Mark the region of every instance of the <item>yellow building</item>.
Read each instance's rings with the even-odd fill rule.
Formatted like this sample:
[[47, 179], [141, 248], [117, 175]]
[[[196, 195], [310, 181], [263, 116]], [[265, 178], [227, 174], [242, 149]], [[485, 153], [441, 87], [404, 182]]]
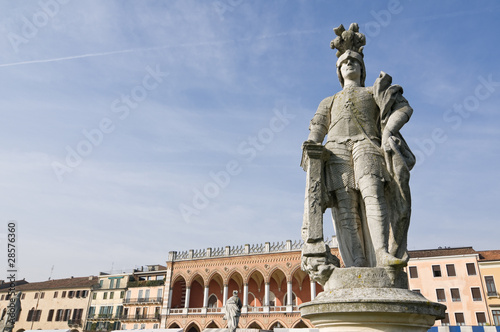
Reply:
[[124, 308], [122, 318], [121, 316], [122, 329], [158, 329], [160, 324], [161, 312], [163, 301], [164, 286], [167, 269], [165, 266], [157, 265], [149, 265], [139, 270], [135, 270], [130, 277], [125, 297], [123, 301]]
[[500, 285], [500, 250], [492, 250], [490, 251], [480, 251], [479, 254], [480, 258], [478, 263], [483, 282], [483, 290], [485, 295], [488, 308], [488, 313], [490, 316], [491, 325], [500, 325], [500, 293], [498, 288]]
[[[23, 332], [24, 330], [51, 329], [72, 329], [73, 332], [79, 332], [83, 331], [84, 322], [89, 305], [91, 292], [97, 285], [97, 276], [70, 278], [31, 283], [16, 286], [16, 291], [22, 291], [21, 302], [21, 310], [18, 320], [15, 324], [15, 332]], [[0, 311], [4, 316], [11, 295], [8, 289], [0, 289]]]

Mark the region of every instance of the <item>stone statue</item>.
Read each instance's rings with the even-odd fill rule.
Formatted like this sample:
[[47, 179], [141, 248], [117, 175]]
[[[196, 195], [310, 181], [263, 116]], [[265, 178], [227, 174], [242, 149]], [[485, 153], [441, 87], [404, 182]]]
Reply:
[[333, 31], [338, 35], [331, 43], [331, 49], [338, 49], [336, 68], [342, 91], [322, 100], [310, 124], [310, 134], [303, 146], [302, 167], [308, 172], [302, 237], [305, 243], [303, 249], [302, 268], [310, 274], [312, 279], [324, 284], [334, 268], [340, 265], [338, 259], [330, 254], [330, 249], [323, 241], [323, 214], [327, 208], [331, 208], [341, 257], [346, 267], [380, 267], [403, 268], [408, 261], [407, 240], [411, 206], [409, 184], [409, 173], [415, 163], [415, 158], [399, 131], [411, 117], [413, 110], [403, 96], [403, 89], [397, 85], [391, 85], [392, 78], [382, 71], [372, 87], [365, 87], [366, 72], [363, 57], [363, 47], [366, 43], [365, 36], [359, 32], [358, 24], [352, 23], [348, 31], [341, 25]]
[[[299, 306], [302, 318], [309, 319], [320, 332], [391, 331], [427, 332], [436, 320], [444, 318], [446, 307], [439, 303], [434, 303], [409, 290], [406, 274], [403, 269], [408, 262], [407, 239], [411, 208], [409, 184], [409, 173], [415, 163], [415, 158], [400, 133], [400, 129], [409, 121], [413, 111], [404, 97], [402, 87], [391, 84], [392, 78], [382, 71], [372, 87], [364, 87], [366, 72], [363, 57], [363, 47], [367, 41], [354, 22], [346, 31], [342, 25], [334, 30], [337, 36], [331, 43], [331, 47], [338, 50], [336, 68], [342, 91], [322, 101], [311, 122], [309, 137], [303, 145], [302, 166], [307, 173], [307, 178], [302, 235], [304, 242], [302, 250], [302, 269], [308, 273], [311, 279], [321, 284], [324, 289], [314, 299]], [[340, 254], [345, 268], [339, 268], [341, 263], [323, 240], [323, 214], [327, 208], [331, 208]]]
[[7, 308], [7, 312], [3, 318], [0, 322], [0, 331], [5, 332], [12, 332], [17, 318], [21, 309], [21, 300], [20, 300], [22, 292], [19, 291], [16, 296], [10, 299], [10, 302]]
[[224, 318], [228, 323], [228, 327], [229, 332], [235, 332], [239, 322], [239, 318], [241, 313], [242, 303], [238, 296], [238, 291], [233, 291], [233, 296], [226, 301]]

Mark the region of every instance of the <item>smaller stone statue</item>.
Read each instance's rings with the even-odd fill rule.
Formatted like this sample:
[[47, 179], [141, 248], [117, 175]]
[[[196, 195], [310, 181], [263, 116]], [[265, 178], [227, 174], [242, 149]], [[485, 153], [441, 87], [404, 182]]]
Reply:
[[0, 322], [0, 332], [12, 332], [14, 327], [15, 322], [18, 316], [21, 309], [21, 302], [20, 298], [22, 293], [19, 291], [15, 297], [11, 298], [8, 307], [6, 314]]
[[238, 296], [238, 291], [233, 291], [233, 296], [226, 301], [225, 310], [224, 320], [227, 320], [228, 324], [227, 328], [228, 328], [229, 332], [235, 332], [239, 322], [239, 318], [241, 313], [242, 303]]

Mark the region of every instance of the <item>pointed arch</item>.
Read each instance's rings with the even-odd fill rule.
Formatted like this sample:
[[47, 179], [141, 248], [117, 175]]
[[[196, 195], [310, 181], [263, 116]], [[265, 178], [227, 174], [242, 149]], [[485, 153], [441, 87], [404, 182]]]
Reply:
[[204, 293], [204, 281], [201, 275], [197, 273], [191, 278], [191, 282], [188, 287], [190, 287], [189, 298], [189, 307], [192, 308], [199, 308], [203, 307]]
[[170, 323], [170, 325], [168, 325], [168, 328], [171, 329], [176, 328], [180, 328], [179, 324], [178, 323], [174, 321], [175, 322]]
[[284, 322], [278, 319], [277, 319], [270, 323], [268, 330], [274, 330], [274, 328], [286, 328], [286, 326]]
[[253, 321], [249, 324], [248, 324], [247, 328], [250, 329], [256, 329], [263, 330], [263, 328], [260, 324], [260, 323], [255, 320]]
[[270, 297], [270, 305], [279, 306], [284, 306], [284, 303], [282, 301], [283, 297], [287, 295], [287, 279], [286, 275], [283, 270], [279, 268], [274, 268], [271, 272], [269, 280], [269, 284], [270, 290], [275, 296], [274, 304], [272, 299]]
[[170, 308], [184, 308], [185, 304], [185, 299], [187, 284], [185, 278], [181, 275], [177, 275], [174, 280], [172, 284], [172, 296], [170, 306]]
[[259, 281], [262, 282], [266, 279], [263, 277], [267, 274], [259, 267], [253, 267], [253, 268], [249, 270], [245, 277], [245, 283], [248, 283], [251, 279], [255, 277], [255, 273], [257, 277], [260, 273], [260, 277], [256, 281], [257, 283]]
[[205, 329], [214, 328], [218, 329], [220, 328], [217, 323], [213, 320], [209, 322], [205, 327]]
[[237, 285], [239, 290], [241, 290], [243, 287], [244, 280], [242, 275], [240, 271], [235, 268], [229, 272], [226, 280], [226, 284], [229, 285], [231, 282], [232, 279]]
[[190, 323], [189, 323], [185, 329], [183, 330], [186, 332], [201, 332], [201, 330], [197, 323], [194, 321]]
[[298, 320], [292, 324], [293, 328], [310, 328], [312, 327], [305, 323], [302, 319], [300, 319]]

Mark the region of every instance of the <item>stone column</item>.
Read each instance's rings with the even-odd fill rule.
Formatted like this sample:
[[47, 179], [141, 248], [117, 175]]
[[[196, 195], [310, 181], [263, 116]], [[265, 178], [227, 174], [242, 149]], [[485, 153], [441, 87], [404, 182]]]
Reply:
[[190, 287], [188, 287], [186, 288], [186, 292], [185, 297], [186, 295], [185, 302], [185, 308], [189, 308], [190, 291]]
[[312, 280], [310, 282], [310, 289], [311, 297], [311, 301], [315, 299], [316, 295], [316, 282]]
[[204, 291], [203, 306], [204, 308], [208, 307], [209, 288], [209, 286], [205, 286]]
[[287, 305], [292, 306], [293, 304], [293, 296], [292, 285], [292, 281], [287, 281]]
[[269, 283], [265, 283], [265, 291], [264, 302], [264, 306], [269, 306], [270, 298], [270, 285]]
[[226, 284], [224, 285], [223, 296], [223, 305], [224, 307], [228, 298], [228, 285]]
[[248, 284], [244, 284], [243, 295], [243, 306], [248, 306]]
[[172, 304], [173, 289], [170, 289], [168, 299], [168, 303], [167, 308], [171, 308]]

